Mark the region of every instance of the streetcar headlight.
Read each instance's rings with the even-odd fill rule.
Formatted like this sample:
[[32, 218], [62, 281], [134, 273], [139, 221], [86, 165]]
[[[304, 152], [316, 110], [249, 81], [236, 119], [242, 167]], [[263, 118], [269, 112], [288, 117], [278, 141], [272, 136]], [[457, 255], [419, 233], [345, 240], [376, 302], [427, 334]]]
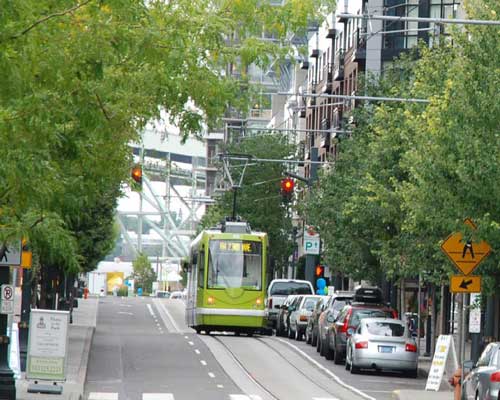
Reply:
[[214, 304], [214, 300], [215, 301], [213, 297], [211, 296], [210, 295], [207, 299], [207, 303], [211, 305], [212, 304]]
[[262, 304], [262, 299], [261, 298], [257, 298], [256, 301], [256, 305], [259, 306]]

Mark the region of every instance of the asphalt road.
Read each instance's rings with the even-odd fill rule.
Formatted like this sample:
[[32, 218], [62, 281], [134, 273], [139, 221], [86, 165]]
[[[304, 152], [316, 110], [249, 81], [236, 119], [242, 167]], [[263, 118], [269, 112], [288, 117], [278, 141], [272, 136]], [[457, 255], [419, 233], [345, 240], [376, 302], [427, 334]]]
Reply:
[[98, 322], [91, 351], [86, 386], [86, 400], [316, 400], [345, 400], [366, 399], [389, 400], [393, 391], [397, 389], [423, 389], [426, 380], [406, 378], [396, 374], [383, 374], [367, 373], [352, 375], [341, 366], [336, 365], [320, 356], [312, 346], [294, 340], [265, 336], [248, 337], [222, 333], [211, 335], [198, 335], [184, 325], [184, 303], [179, 300], [144, 298], [126, 298], [108, 297], [100, 300]]

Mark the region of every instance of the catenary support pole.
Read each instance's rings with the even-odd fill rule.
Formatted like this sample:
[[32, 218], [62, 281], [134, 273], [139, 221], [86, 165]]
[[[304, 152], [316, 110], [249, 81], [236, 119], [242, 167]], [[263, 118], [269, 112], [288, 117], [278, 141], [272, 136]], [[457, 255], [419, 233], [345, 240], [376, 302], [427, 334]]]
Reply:
[[26, 363], [28, 347], [29, 321], [30, 317], [32, 294], [32, 273], [31, 268], [23, 268], [22, 294], [21, 301], [21, 313], [19, 325], [19, 337], [20, 357], [21, 371], [26, 371]]

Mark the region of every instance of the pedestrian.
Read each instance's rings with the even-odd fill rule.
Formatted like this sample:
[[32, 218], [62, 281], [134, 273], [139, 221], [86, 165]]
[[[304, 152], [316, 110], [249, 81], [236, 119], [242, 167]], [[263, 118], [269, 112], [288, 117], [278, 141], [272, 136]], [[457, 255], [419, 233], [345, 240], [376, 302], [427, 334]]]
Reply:
[[462, 369], [458, 368], [450, 378], [449, 381], [450, 385], [454, 387], [454, 400], [461, 400], [461, 383]]

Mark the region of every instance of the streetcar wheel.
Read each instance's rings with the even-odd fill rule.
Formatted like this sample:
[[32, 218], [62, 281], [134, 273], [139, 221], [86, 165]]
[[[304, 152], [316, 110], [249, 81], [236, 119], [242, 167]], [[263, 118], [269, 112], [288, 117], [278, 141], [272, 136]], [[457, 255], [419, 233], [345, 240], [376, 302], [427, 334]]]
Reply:
[[248, 332], [247, 335], [248, 337], [252, 337], [253, 336], [253, 332]]
[[201, 332], [202, 330], [200, 328], [196, 328], [195, 330], [198, 335], [202, 333]]

